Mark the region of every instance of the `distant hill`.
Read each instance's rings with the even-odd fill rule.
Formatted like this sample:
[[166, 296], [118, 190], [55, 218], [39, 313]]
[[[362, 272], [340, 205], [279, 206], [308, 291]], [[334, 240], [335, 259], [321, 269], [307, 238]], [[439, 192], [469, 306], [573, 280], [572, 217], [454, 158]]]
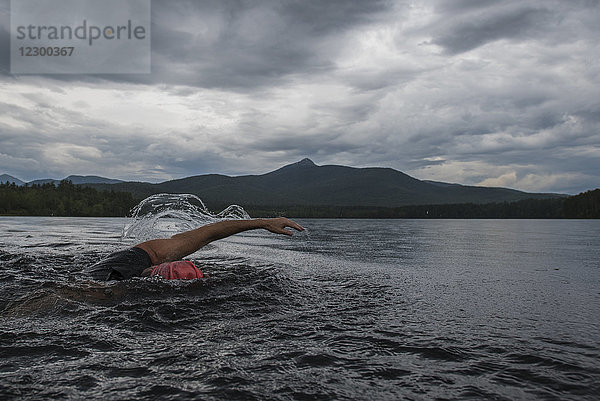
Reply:
[[[70, 181], [75, 185], [90, 184], [113, 184], [123, 182], [125, 182], [121, 180], [113, 179], [97, 176], [92, 176], [70, 175], [64, 179]], [[42, 185], [48, 183], [54, 183], [56, 186], [61, 180], [49, 178], [45, 179], [39, 179], [28, 182], [25, 182], [19, 179], [3, 173], [0, 177], [0, 183], [13, 182], [17, 185], [22, 185], [26, 184], [33, 185]]]
[[124, 182], [124, 181], [116, 179], [112, 179], [98, 176], [90, 175], [86, 176], [76, 175], [70, 175], [64, 179], [71, 181], [74, 185], [87, 184], [100, 184], [98, 183], [107, 184], [114, 184]]
[[507, 202], [525, 199], [543, 199], [561, 197], [566, 195], [547, 193], [529, 193], [510, 189], [470, 186], [418, 180], [392, 168], [357, 168], [335, 165], [318, 166], [309, 159], [304, 159], [263, 175], [249, 175], [233, 177], [215, 174], [201, 175], [154, 184], [139, 182], [132, 182], [85, 184], [96, 188], [129, 192], [140, 198], [159, 193], [191, 193], [197, 195], [210, 206], [221, 206], [236, 203], [246, 206], [251, 205], [274, 206], [310, 205], [395, 207], [413, 205]]
[[27, 184], [32, 185], [42, 185], [50, 183], [54, 183], [56, 185], [61, 181], [59, 180], [48, 178], [46, 179], [39, 179], [28, 182]]
[[14, 183], [17, 185], [24, 185], [22, 184], [26, 183], [19, 179], [6, 174], [2, 174], [1, 176], [0, 174], [0, 183], [4, 183], [8, 182], [10, 183]]

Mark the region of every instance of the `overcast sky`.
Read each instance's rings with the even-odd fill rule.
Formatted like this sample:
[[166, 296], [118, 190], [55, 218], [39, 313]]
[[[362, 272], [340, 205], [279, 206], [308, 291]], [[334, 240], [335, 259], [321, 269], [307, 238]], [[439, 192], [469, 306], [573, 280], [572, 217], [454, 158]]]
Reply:
[[600, 0], [515, 0], [346, 1], [336, 0], [260, 1], [200, 1], [168, 0], [152, 2], [152, 74], [91, 76], [10, 75], [9, 63], [9, 1], [0, 0], [0, 171], [25, 180], [81, 174], [153, 182], [207, 173], [235, 175], [264, 173], [308, 156], [317, 164], [393, 167], [417, 178], [476, 185], [509, 187], [526, 191], [576, 193], [600, 186]]

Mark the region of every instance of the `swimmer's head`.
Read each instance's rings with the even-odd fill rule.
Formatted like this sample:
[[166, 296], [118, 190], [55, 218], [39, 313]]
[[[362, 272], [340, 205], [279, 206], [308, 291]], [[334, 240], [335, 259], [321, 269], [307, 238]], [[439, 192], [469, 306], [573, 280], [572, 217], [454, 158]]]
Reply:
[[173, 262], [168, 262], [148, 268], [142, 274], [142, 276], [160, 276], [166, 279], [195, 279], [204, 278], [205, 276], [202, 271], [195, 266], [191, 261], [175, 261]]

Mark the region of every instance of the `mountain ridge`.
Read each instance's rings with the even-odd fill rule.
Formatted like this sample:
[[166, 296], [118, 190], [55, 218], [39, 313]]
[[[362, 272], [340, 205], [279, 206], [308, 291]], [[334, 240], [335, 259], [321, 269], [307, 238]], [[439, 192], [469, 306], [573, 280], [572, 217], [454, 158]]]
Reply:
[[317, 165], [311, 160], [306, 158], [300, 161], [260, 175], [229, 176], [217, 174], [206, 174], [187, 177], [154, 184], [141, 182], [123, 182], [112, 184], [85, 184], [96, 188], [129, 192], [140, 198], [163, 192], [174, 193], [189, 193], [197, 195], [208, 205], [226, 205], [237, 203], [242, 205], [281, 206], [360, 206], [393, 207], [410, 205], [431, 204], [485, 203], [562, 197], [567, 195], [547, 193], [531, 193], [505, 188], [480, 187], [419, 180], [395, 169], [379, 167], [358, 168], [338, 165]]
[[7, 183], [5, 182], [11, 183], [15, 183], [15, 184], [20, 186], [25, 184], [25, 182], [19, 179], [7, 174], [1, 174], [0, 177], [0, 183]]
[[[198, 196], [208, 205], [222, 206], [237, 203], [242, 205], [281, 206], [350, 206], [395, 207], [411, 205], [509, 202], [525, 199], [544, 199], [567, 196], [562, 194], [542, 193], [530, 193], [507, 188], [470, 186], [417, 179], [395, 169], [382, 167], [372, 167], [360, 168], [338, 165], [318, 165], [308, 157], [266, 173], [257, 175], [230, 176], [219, 174], [206, 174], [192, 176], [156, 183], [124, 181], [96, 176], [71, 175], [67, 177], [73, 184], [89, 186], [99, 189], [129, 192], [140, 199], [157, 193], [190, 193]], [[59, 180], [47, 179], [33, 181], [26, 184], [52, 182], [58, 184]]]
[[[93, 175], [70, 175], [62, 179], [71, 181], [74, 185], [103, 183], [108, 184], [112, 184], [126, 181]], [[38, 179], [27, 182], [7, 174], [2, 174], [0, 177], [0, 183], [14, 183], [19, 186], [27, 184], [30, 185], [43, 185], [48, 183], [52, 183], [58, 185], [62, 180], [52, 178]]]

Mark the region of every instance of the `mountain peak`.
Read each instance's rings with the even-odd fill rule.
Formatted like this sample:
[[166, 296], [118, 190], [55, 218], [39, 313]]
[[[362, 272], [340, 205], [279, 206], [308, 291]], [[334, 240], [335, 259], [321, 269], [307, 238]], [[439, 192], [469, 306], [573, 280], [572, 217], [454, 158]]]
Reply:
[[305, 158], [300, 161], [293, 164], [297, 166], [308, 167], [315, 167], [316, 165], [312, 160], [308, 158]]
[[299, 161], [282, 167], [274, 171], [264, 174], [269, 175], [274, 174], [278, 175], [285, 172], [296, 171], [296, 172], [305, 171], [314, 167], [317, 167], [313, 161], [308, 158], [305, 158]]

